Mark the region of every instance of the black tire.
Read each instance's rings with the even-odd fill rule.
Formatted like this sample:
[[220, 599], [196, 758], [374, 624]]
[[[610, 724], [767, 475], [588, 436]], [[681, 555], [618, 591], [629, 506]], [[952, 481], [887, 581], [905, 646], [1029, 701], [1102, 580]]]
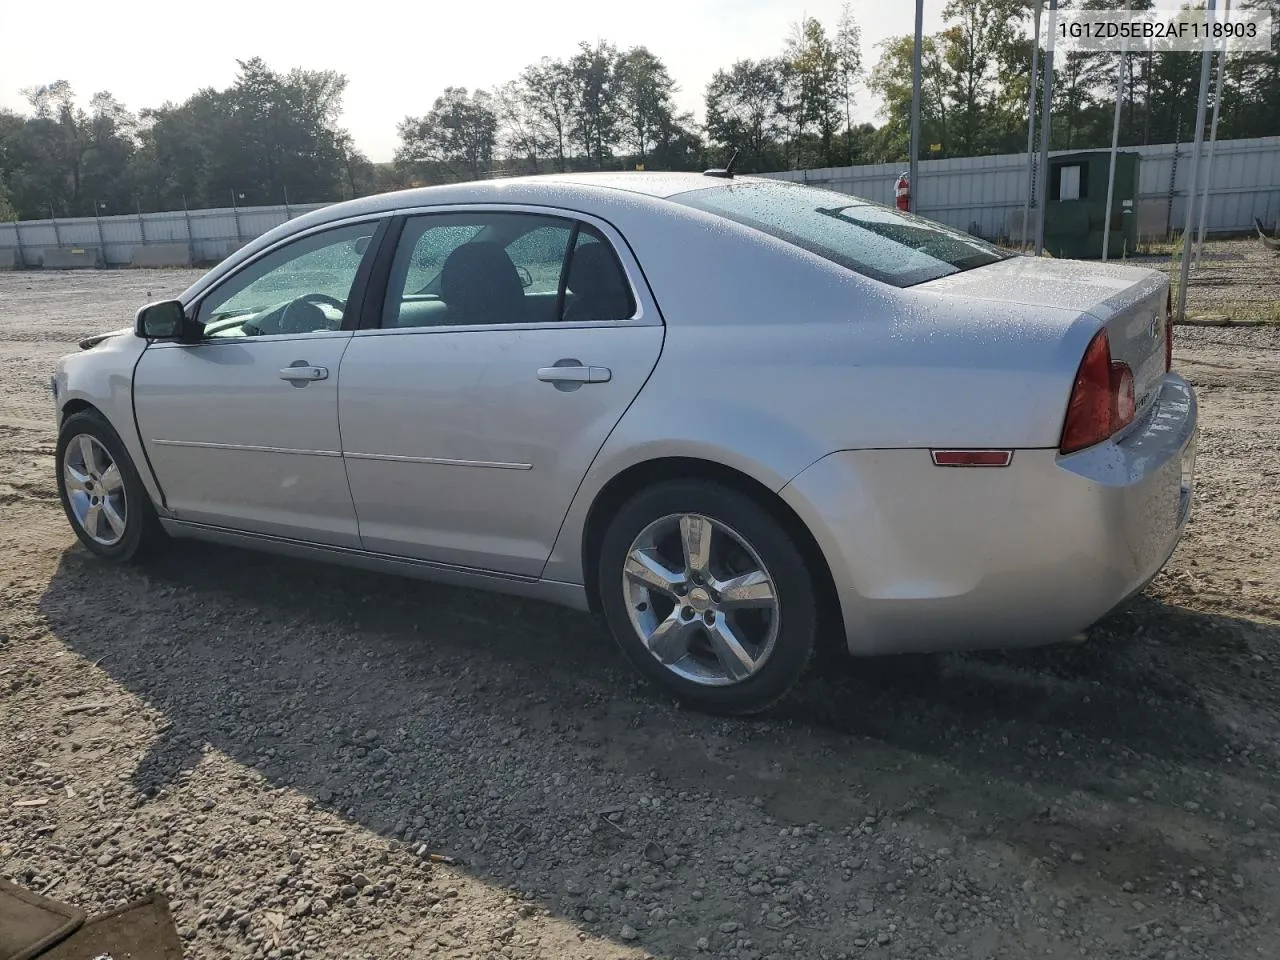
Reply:
[[[60, 429], [56, 449], [56, 477], [59, 497], [71, 525], [81, 543], [95, 555], [120, 563], [140, 562], [152, 554], [166, 539], [150, 497], [121, 439], [106, 419], [96, 411], [85, 410], [68, 417]], [[96, 541], [78, 520], [69, 497], [65, 468], [69, 449], [75, 439], [84, 435], [91, 437], [103, 447], [119, 471], [126, 506], [123, 532], [116, 543], [106, 544]]]
[[[802, 553], [784, 527], [763, 506], [749, 496], [708, 480], [667, 481], [636, 494], [619, 509], [604, 534], [598, 561], [599, 604], [610, 631], [630, 661], [642, 674], [689, 706], [715, 713], [747, 715], [764, 711], [784, 697], [802, 676], [813, 654], [818, 626], [815, 581]], [[634, 542], [653, 522], [686, 513], [700, 515], [729, 530], [748, 545], [768, 571], [776, 597], [777, 632], [772, 651], [750, 677], [720, 686], [706, 685], [675, 672], [651, 653], [631, 619], [629, 598], [623, 585], [624, 567]]]

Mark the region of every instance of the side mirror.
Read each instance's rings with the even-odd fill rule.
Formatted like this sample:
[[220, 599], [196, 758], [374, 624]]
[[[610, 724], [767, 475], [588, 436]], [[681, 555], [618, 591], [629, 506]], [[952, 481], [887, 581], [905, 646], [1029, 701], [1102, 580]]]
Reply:
[[150, 339], [179, 340], [187, 339], [192, 327], [186, 317], [183, 305], [178, 300], [166, 300], [143, 306], [137, 313], [135, 321], [135, 334], [140, 337]]

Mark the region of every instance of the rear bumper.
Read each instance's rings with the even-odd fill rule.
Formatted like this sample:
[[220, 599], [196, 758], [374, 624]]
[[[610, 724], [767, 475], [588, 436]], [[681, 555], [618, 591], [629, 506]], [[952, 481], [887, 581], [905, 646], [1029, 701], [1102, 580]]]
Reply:
[[831, 454], [809, 467], [782, 489], [782, 496], [809, 526], [826, 557], [837, 588], [851, 653], [868, 654], [1033, 645], [1063, 640], [1083, 630], [1149, 583], [1172, 554], [1189, 519], [1196, 451], [1198, 405], [1189, 384], [1176, 374], [1166, 375], [1158, 399], [1143, 419], [1118, 438], [1065, 457], [1050, 449], [1017, 450], [1006, 468], [938, 468], [924, 449], [848, 451]]

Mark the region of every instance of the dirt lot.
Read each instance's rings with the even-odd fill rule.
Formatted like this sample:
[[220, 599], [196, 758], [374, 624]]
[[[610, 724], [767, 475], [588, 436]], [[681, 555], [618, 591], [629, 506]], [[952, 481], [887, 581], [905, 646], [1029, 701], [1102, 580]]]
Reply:
[[682, 712], [638, 685], [592, 620], [551, 607], [204, 546], [179, 544], [150, 568], [119, 570], [92, 559], [75, 542], [55, 498], [48, 373], [79, 336], [127, 324], [138, 303], [180, 290], [193, 275], [177, 272], [0, 275], [0, 735], [0, 874], [98, 912], [154, 888], [167, 893], [193, 957], [770, 958], [1275, 957], [1280, 934], [1280, 329], [1180, 330], [1175, 362], [1196, 383], [1204, 407], [1199, 486], [1191, 532], [1154, 586], [1081, 645], [1026, 652], [843, 663], [815, 673], [776, 716], [734, 723]]

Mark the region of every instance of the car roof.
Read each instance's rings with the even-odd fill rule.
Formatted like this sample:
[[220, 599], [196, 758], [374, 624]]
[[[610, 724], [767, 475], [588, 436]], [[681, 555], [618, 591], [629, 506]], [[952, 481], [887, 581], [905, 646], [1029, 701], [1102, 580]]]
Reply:
[[181, 294], [184, 303], [269, 245], [298, 233], [344, 220], [383, 215], [396, 211], [437, 206], [477, 204], [521, 204], [555, 207], [589, 213], [612, 201], [629, 196], [637, 204], [659, 204], [675, 195], [696, 190], [723, 188], [735, 183], [751, 182], [787, 185], [782, 181], [751, 177], [726, 178], [690, 172], [601, 171], [498, 178], [393, 191], [330, 204], [294, 218], [257, 237], [230, 256]]
[[700, 173], [668, 172], [606, 171], [536, 175], [488, 179], [407, 189], [373, 195], [327, 206], [306, 216], [311, 224], [398, 209], [446, 204], [543, 202], [558, 200], [600, 198], [601, 192], [621, 191], [662, 200], [692, 190], [723, 187], [736, 182], [758, 181], [762, 178], [742, 177], [729, 178], [708, 176]]
[[487, 181], [488, 184], [560, 183], [627, 191], [662, 198], [667, 198], [688, 191], [727, 185], [736, 181], [762, 179], [750, 177], [728, 178], [693, 172], [596, 171], [518, 177]]

